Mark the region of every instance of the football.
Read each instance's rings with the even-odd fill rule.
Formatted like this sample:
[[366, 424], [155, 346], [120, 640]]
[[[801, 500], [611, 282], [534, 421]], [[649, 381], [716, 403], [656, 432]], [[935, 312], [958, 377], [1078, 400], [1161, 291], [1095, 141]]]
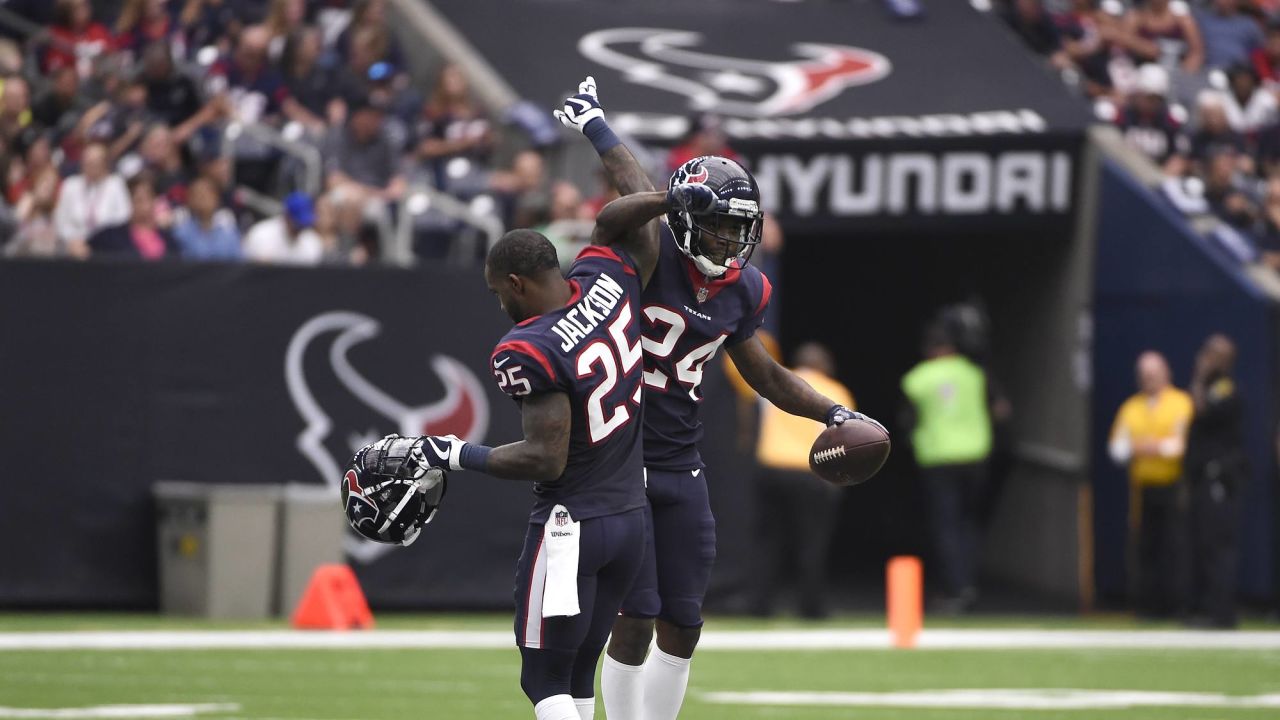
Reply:
[[875, 424], [852, 418], [842, 424], [829, 427], [822, 432], [812, 446], [809, 459], [812, 472], [833, 484], [843, 486], [860, 484], [875, 475], [889, 456], [891, 443], [887, 433]]

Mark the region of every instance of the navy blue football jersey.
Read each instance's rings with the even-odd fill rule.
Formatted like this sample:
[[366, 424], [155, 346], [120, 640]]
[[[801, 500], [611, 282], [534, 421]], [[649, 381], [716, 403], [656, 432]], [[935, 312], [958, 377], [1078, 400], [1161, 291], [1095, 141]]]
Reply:
[[645, 465], [651, 469], [669, 471], [691, 470], [704, 467], [697, 446], [703, 434], [698, 416], [703, 368], [722, 347], [731, 347], [750, 338], [761, 325], [771, 294], [771, 286], [762, 272], [751, 264], [740, 270], [729, 269], [721, 278], [707, 279], [678, 247], [670, 229], [663, 223], [659, 258], [654, 274], [643, 293], [645, 386], [644, 443]]
[[641, 408], [643, 377], [640, 312], [641, 290], [636, 264], [623, 250], [591, 246], [582, 251], [566, 276], [574, 293], [566, 307], [527, 319], [513, 327], [494, 348], [490, 366], [501, 390], [518, 402], [532, 393], [559, 392], [569, 395], [572, 411], [570, 444], [565, 472], [555, 481], [535, 484], [535, 505], [530, 520], [544, 523], [552, 506], [563, 504], [576, 521], [623, 512], [645, 505]]

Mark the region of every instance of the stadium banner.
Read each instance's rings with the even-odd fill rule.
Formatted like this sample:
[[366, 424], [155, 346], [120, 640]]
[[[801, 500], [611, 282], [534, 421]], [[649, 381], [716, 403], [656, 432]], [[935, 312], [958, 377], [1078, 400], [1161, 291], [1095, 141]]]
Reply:
[[1082, 145], [1079, 135], [1058, 134], [1035, 137], [944, 139], [923, 148], [902, 140], [872, 143], [790, 143], [755, 141], [742, 143], [743, 153], [760, 187], [763, 205], [775, 213], [788, 232], [806, 235], [839, 235], [850, 231], [883, 233], [905, 230], [916, 232], [1035, 232], [1065, 239], [1070, 236]]
[[[510, 324], [474, 269], [434, 268], [412, 271], [376, 267], [299, 269], [203, 264], [0, 262], [0, 444], [6, 463], [0, 479], [12, 495], [0, 508], [0, 543], [14, 551], [0, 554], [0, 607], [154, 608], [157, 604], [156, 515], [150, 487], [157, 481], [325, 484], [334, 488], [333, 519], [342, 522], [336, 489], [341, 469], [355, 448], [385, 434], [453, 434], [497, 445], [520, 438], [519, 410], [499, 392], [487, 370], [489, 352]], [[512, 603], [513, 573], [532, 501], [530, 484], [455, 472], [442, 510], [410, 549], [350, 542], [347, 554], [375, 608], [506, 607]], [[730, 403], [727, 393], [707, 400], [718, 413], [717, 403]]]

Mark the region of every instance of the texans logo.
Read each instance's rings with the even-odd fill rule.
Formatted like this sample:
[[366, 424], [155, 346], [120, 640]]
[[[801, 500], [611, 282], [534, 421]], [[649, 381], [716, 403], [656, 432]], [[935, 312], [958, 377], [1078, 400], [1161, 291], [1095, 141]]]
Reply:
[[[444, 397], [423, 405], [409, 405], [371, 382], [353, 366], [348, 356], [352, 347], [378, 337], [382, 326], [370, 316], [348, 311], [333, 311], [313, 317], [297, 329], [287, 346], [285, 362], [285, 381], [292, 401], [305, 424], [294, 445], [329, 488], [334, 477], [344, 477], [352, 494], [363, 494], [354, 473], [341, 473], [351, 452], [391, 431], [407, 436], [452, 434], [470, 442], [482, 442], [488, 429], [489, 407], [482, 384], [464, 364], [446, 355], [433, 355], [428, 362], [445, 390]], [[306, 371], [308, 350], [321, 336], [336, 334], [328, 347], [326, 372], [322, 373], [313, 358], [311, 368], [317, 374], [325, 375], [314, 389]], [[359, 561], [369, 562], [393, 546], [362, 542], [348, 545], [347, 552]], [[337, 413], [345, 419], [353, 414], [363, 416], [335, 432], [335, 420], [325, 410], [320, 397], [344, 405]], [[376, 427], [358, 424], [372, 419]]]
[[891, 64], [884, 55], [856, 47], [814, 43], [795, 43], [790, 50], [801, 60], [776, 62], [736, 58], [695, 51], [704, 41], [698, 32], [651, 28], [614, 28], [590, 33], [579, 40], [579, 51], [588, 59], [616, 70], [630, 82], [686, 96], [691, 110], [754, 118], [802, 113], [839, 95], [844, 89], [879, 81], [891, 72]]
[[695, 159], [687, 162], [678, 169], [673, 184], [704, 184], [709, 178], [709, 171], [703, 166], [699, 160]]

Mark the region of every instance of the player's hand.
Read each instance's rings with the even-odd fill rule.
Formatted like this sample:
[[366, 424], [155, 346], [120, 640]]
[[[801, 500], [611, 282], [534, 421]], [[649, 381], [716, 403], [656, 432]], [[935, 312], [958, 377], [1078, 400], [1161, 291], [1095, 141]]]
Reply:
[[715, 211], [720, 203], [718, 196], [711, 188], [699, 183], [683, 183], [672, 187], [667, 193], [667, 203], [669, 208], [686, 212], [694, 215], [705, 214]]
[[424, 468], [436, 468], [448, 471], [461, 469], [460, 462], [461, 449], [468, 443], [452, 435], [446, 436], [423, 436], [418, 439], [411, 453], [411, 457], [419, 463]]
[[553, 112], [554, 116], [566, 127], [585, 134], [586, 126], [595, 119], [604, 122], [604, 113], [598, 98], [595, 80], [592, 76], [588, 76], [580, 85], [578, 94], [565, 99], [561, 109]]
[[859, 420], [867, 422], [876, 426], [888, 435], [887, 429], [880, 423], [869, 416], [852, 410], [842, 405], [835, 405], [828, 411], [826, 423], [828, 427], [842, 424], [850, 420]]

